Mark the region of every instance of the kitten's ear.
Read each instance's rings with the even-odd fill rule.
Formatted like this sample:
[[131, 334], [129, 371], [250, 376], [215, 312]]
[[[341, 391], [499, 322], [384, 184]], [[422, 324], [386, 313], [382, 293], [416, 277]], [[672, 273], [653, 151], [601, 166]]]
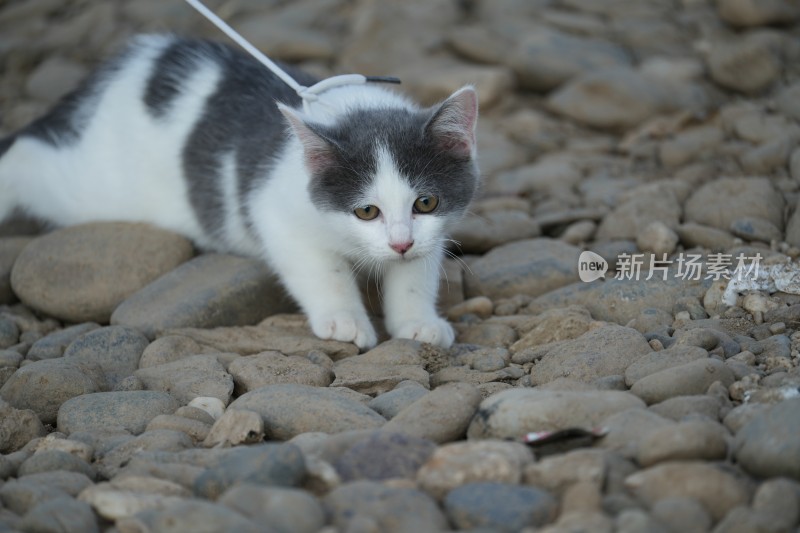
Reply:
[[463, 156], [474, 157], [476, 149], [476, 141], [475, 132], [478, 115], [478, 96], [473, 86], [465, 86], [452, 95], [440, 105], [426, 126], [426, 131], [430, 134], [441, 149]]
[[279, 103], [278, 108], [287, 120], [293, 132], [298, 138], [303, 146], [306, 165], [310, 173], [317, 173], [332, 165], [334, 161], [334, 147], [331, 142], [312, 129], [298, 112], [287, 106]]

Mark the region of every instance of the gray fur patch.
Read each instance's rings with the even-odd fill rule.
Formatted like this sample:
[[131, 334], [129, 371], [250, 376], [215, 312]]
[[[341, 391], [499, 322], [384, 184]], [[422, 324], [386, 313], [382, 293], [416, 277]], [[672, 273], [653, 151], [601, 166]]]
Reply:
[[[184, 173], [189, 184], [190, 200], [201, 224], [209, 236], [218, 235], [226, 217], [222, 195], [220, 170], [223, 157], [231, 153], [235, 155], [240, 214], [248, 227], [250, 218], [243, 201], [258, 180], [267, 177], [271, 166], [287, 141], [284, 118], [277, 109], [276, 102], [299, 106], [300, 100], [296, 93], [254, 59], [225, 45], [204, 41], [179, 41], [173, 47], [173, 53], [191, 53], [212, 60], [222, 71], [221, 80], [216, 90], [207, 101], [205, 109], [189, 138], [183, 152]], [[287, 67], [283, 67], [302, 84], [311, 84], [315, 81], [307, 75]]]

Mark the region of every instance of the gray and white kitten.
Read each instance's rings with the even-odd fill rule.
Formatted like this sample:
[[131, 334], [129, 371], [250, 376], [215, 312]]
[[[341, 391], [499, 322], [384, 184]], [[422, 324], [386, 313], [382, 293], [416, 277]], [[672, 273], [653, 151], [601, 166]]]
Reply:
[[[463, 215], [477, 188], [475, 128], [478, 112], [476, 92], [469, 86], [458, 91], [441, 104], [426, 110], [373, 83], [329, 89], [303, 113], [297, 94], [253, 58], [222, 44], [163, 36], [143, 36], [135, 39], [119, 56], [99, 68], [79, 89], [65, 98], [50, 113], [0, 143], [0, 221], [16, 208], [60, 226], [103, 220], [144, 221], [188, 236], [204, 249], [264, 257], [308, 316], [313, 333], [322, 338], [350, 341], [363, 348], [375, 345], [378, 339], [361, 300], [355, 274], [363, 267], [381, 272], [386, 330], [394, 337], [411, 338], [448, 347], [454, 340], [453, 329], [434, 309], [447, 229]], [[310, 76], [291, 69], [290, 74], [306, 86], [314, 83]]]

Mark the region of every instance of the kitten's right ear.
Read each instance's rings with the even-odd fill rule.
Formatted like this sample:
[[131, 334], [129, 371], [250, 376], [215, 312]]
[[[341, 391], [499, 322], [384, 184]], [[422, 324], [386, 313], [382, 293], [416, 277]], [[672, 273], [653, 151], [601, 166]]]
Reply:
[[293, 132], [301, 142], [304, 152], [306, 166], [310, 173], [314, 174], [319, 172], [330, 166], [334, 163], [334, 147], [331, 142], [312, 129], [298, 112], [291, 108], [283, 104], [279, 103], [278, 108], [287, 120]]

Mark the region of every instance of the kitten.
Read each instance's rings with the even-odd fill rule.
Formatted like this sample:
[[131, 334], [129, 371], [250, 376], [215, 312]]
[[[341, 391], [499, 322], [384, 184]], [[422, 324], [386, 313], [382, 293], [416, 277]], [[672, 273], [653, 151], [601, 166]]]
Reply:
[[[0, 143], [0, 221], [16, 208], [60, 226], [100, 220], [144, 221], [186, 235], [204, 249], [263, 257], [307, 315], [313, 332], [322, 338], [353, 342], [363, 349], [376, 345], [377, 337], [361, 299], [354, 275], [364, 268], [381, 274], [386, 329], [393, 337], [410, 338], [447, 347], [454, 339], [453, 329], [434, 309], [447, 229], [462, 216], [476, 191], [475, 130], [478, 111], [475, 89], [466, 86], [432, 109], [422, 109], [396, 94], [374, 84], [331, 88], [303, 113], [298, 95], [253, 58], [222, 44], [163, 36], [136, 37], [121, 54], [104, 65], [45, 116]], [[300, 84], [311, 85], [315, 80], [298, 70], [286, 69]]]

